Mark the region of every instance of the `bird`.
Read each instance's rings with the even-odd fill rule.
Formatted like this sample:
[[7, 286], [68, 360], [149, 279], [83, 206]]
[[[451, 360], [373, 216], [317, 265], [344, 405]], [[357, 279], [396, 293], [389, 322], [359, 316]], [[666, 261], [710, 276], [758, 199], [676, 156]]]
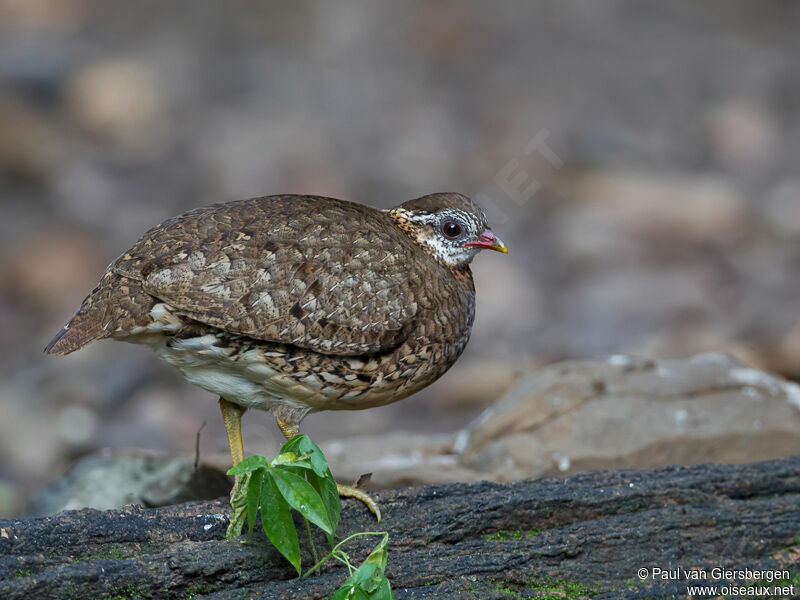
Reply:
[[[215, 204], [195, 209], [152, 227], [130, 248], [111, 263], [70, 320], [44, 348], [47, 354], [66, 355], [102, 338], [147, 345], [191, 383], [218, 396], [234, 466], [244, 458], [240, 419], [247, 409], [269, 410], [287, 441], [300, 434], [299, 424], [310, 413], [329, 410], [361, 410], [388, 404], [411, 395], [437, 380], [454, 364], [467, 345], [475, 316], [475, 288], [469, 263], [484, 248], [507, 253], [507, 246], [493, 233], [479, 204], [459, 193], [433, 193], [384, 209], [322, 196], [276, 195]], [[363, 489], [338, 484], [340, 496], [361, 499], [380, 521], [380, 508]]]

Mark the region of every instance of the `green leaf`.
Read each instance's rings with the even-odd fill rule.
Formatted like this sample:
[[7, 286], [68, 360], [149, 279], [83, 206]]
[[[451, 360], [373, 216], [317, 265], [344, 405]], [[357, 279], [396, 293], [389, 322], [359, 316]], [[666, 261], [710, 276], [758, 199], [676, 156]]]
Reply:
[[354, 582], [362, 589], [366, 592], [371, 594], [377, 587], [383, 577], [376, 564], [369, 564], [365, 562], [358, 569], [354, 575]]
[[369, 596], [357, 586], [346, 582], [342, 587], [340, 587], [332, 597], [331, 600], [370, 600]]
[[291, 447], [297, 451], [302, 452], [302, 456], [310, 460], [314, 473], [304, 473], [305, 478], [320, 495], [323, 501], [331, 526], [332, 532], [327, 534], [329, 543], [333, 545], [340, 518], [341, 506], [337, 487], [327, 463], [325, 456], [319, 447], [306, 436], [302, 435], [293, 438]]
[[279, 467], [283, 468], [288, 467], [299, 467], [297, 468], [312, 470], [313, 466], [308, 458], [303, 458], [290, 460], [284, 459], [279, 461], [280, 457], [291, 456], [297, 457], [292, 452], [287, 454], [283, 454], [270, 462], [270, 468]]
[[270, 466], [274, 466], [278, 464], [283, 464], [293, 462], [297, 460], [298, 456], [295, 452], [283, 452], [277, 456], [270, 462]]
[[327, 535], [329, 543], [333, 546], [333, 538], [336, 534], [340, 518], [341, 505], [336, 482], [330, 474], [325, 477], [319, 477], [313, 470], [305, 473], [307, 480], [319, 494], [325, 507], [331, 525], [332, 533]]
[[274, 477], [275, 470], [267, 470], [261, 486], [261, 506], [262, 526], [268, 538], [278, 550], [296, 569], [299, 576], [301, 572], [301, 561], [298, 537], [289, 506], [280, 493]]
[[394, 600], [390, 584], [384, 573], [387, 560], [388, 533], [381, 540], [362, 564], [335, 593], [331, 600], [340, 600], [360, 598], [366, 598], [370, 600]]
[[310, 452], [310, 458], [314, 471], [318, 476], [323, 477], [330, 475], [329, 467], [326, 459], [321, 449], [309, 438], [304, 436], [299, 445], [300, 450], [304, 452]]
[[227, 475], [233, 475], [251, 472], [267, 466], [267, 460], [264, 456], [258, 455], [253, 455], [244, 459], [227, 471]]
[[352, 581], [370, 594], [374, 593], [386, 579], [384, 573], [388, 556], [387, 551], [388, 535], [387, 533], [376, 546], [367, 558], [352, 576]]
[[370, 598], [373, 600], [394, 600], [394, 597], [391, 588], [390, 582], [384, 577], [381, 581], [376, 591], [371, 594]]
[[330, 473], [327, 461], [324, 455], [320, 449], [311, 439], [304, 435], [300, 435], [293, 438], [286, 443], [281, 450], [282, 453], [294, 451], [299, 451], [299, 453], [310, 453], [310, 460], [314, 470], [319, 477], [324, 477]]
[[302, 438], [306, 436], [301, 434], [301, 435], [296, 436], [289, 440], [282, 446], [281, 450], [281, 454], [292, 452], [299, 452], [299, 444]]
[[248, 532], [249, 537], [252, 533], [256, 518], [261, 496], [261, 489], [264, 471], [262, 470], [256, 470], [251, 474], [250, 479], [247, 483], [247, 510]]
[[[305, 477], [318, 493], [322, 499], [331, 527], [331, 531], [328, 535], [329, 544], [333, 545], [333, 537], [336, 533], [340, 517], [341, 506], [337, 487], [322, 451], [311, 439], [304, 435], [299, 435], [288, 441], [281, 450], [282, 453], [298, 453], [305, 459], [309, 461], [314, 473], [295, 473]], [[286, 463], [285, 467], [296, 466], [298, 465]], [[304, 464], [302, 468], [308, 468]]]
[[392, 592], [390, 582], [384, 577], [381, 581], [378, 587], [370, 596], [371, 600], [395, 600], [394, 596]]
[[238, 485], [236, 489], [236, 494], [231, 499], [231, 515], [229, 525], [226, 531], [226, 539], [238, 537], [241, 533], [244, 526], [245, 518], [247, 513], [248, 499], [247, 495], [248, 483], [252, 473], [245, 473], [237, 476]]
[[288, 471], [277, 468], [270, 471], [280, 493], [289, 505], [300, 513], [307, 519], [327, 533], [332, 534], [332, 527], [324, 504], [318, 492], [303, 478]]
[[388, 533], [383, 537], [370, 554], [365, 561], [365, 564], [376, 564], [382, 574], [385, 570], [388, 557], [387, 547], [388, 543]]

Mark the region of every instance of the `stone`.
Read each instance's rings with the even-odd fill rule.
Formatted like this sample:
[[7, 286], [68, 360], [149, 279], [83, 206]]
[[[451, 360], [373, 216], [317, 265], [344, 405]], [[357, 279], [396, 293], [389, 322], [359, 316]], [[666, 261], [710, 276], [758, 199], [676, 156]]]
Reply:
[[749, 367], [724, 354], [703, 354], [684, 359], [650, 361], [615, 355], [605, 361], [569, 361], [553, 365], [522, 378], [496, 405], [486, 410], [461, 438], [456, 450], [462, 451], [461, 464], [484, 473], [493, 480], [506, 480], [560, 472], [570, 473], [591, 469], [635, 467], [642, 468], [673, 464], [695, 464], [705, 462], [740, 463], [795, 454], [800, 448], [800, 385]]
[[45, 115], [13, 96], [0, 93], [0, 174], [6, 177], [30, 181], [42, 181], [48, 177], [58, 156], [59, 142]]
[[405, 485], [421, 485], [447, 483], [462, 481], [478, 481], [485, 478], [474, 470], [461, 464], [458, 457], [453, 451], [453, 436], [445, 434], [419, 434], [399, 432], [379, 436], [366, 435], [328, 442], [323, 447], [332, 472], [340, 482], [349, 484], [358, 480], [362, 474], [372, 473], [367, 488], [376, 489], [392, 488]]
[[230, 492], [231, 482], [224, 472], [202, 463], [195, 469], [193, 462], [187, 458], [140, 452], [99, 453], [87, 456], [75, 463], [65, 476], [53, 482], [33, 495], [24, 512], [29, 516], [44, 516], [87, 507], [104, 510], [121, 507], [128, 504], [137, 504], [147, 506], [162, 506], [193, 500], [215, 499]]
[[768, 111], [758, 103], [741, 100], [736, 100], [725, 104], [711, 111], [707, 124], [710, 147], [716, 158], [723, 166], [737, 170], [751, 169], [768, 164], [772, 160], [777, 140], [775, 125]]
[[163, 107], [162, 93], [156, 76], [152, 69], [144, 63], [126, 58], [109, 58], [86, 64], [68, 83], [66, 93], [68, 107], [72, 117], [90, 132], [103, 136], [130, 149], [143, 149], [157, 142]]
[[800, 200], [800, 179], [787, 179], [777, 183], [765, 198], [763, 207], [766, 224], [780, 237], [795, 239], [800, 235], [800, 211], [798, 207]]
[[747, 202], [732, 181], [723, 177], [699, 176], [681, 173], [657, 172], [629, 169], [608, 169], [575, 173], [569, 181], [564, 183], [564, 190], [570, 200], [581, 205], [581, 209], [599, 218], [601, 222], [612, 222], [633, 234], [669, 236], [678, 239], [705, 240], [710, 237], [721, 238], [739, 230], [745, 225], [747, 216]]

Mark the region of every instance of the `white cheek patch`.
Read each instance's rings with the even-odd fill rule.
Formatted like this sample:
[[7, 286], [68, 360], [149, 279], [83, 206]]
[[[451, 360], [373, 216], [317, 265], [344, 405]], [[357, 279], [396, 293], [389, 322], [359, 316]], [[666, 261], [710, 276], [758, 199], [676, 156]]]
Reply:
[[450, 266], [458, 266], [461, 264], [468, 263], [474, 256], [476, 252], [471, 248], [465, 248], [452, 242], [448, 243], [439, 236], [433, 236], [427, 239], [420, 240], [431, 249], [436, 257], [442, 262]]
[[[415, 238], [421, 243], [429, 247], [436, 258], [441, 262], [449, 266], [456, 267], [470, 263], [479, 250], [474, 247], [464, 247], [462, 242], [454, 240], [447, 240], [437, 229], [443, 215], [423, 214], [416, 214], [405, 212], [404, 217], [418, 225], [420, 234]], [[458, 213], [458, 217], [461, 222], [471, 222], [471, 218], [460, 211], [454, 211]]]

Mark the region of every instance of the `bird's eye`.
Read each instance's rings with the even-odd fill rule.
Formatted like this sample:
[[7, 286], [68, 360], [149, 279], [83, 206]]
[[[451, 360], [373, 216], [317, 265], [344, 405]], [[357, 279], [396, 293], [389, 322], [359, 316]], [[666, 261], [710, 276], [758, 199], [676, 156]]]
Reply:
[[449, 238], [454, 239], [461, 235], [462, 231], [462, 227], [454, 220], [448, 220], [443, 223], [442, 227], [442, 231], [445, 236]]

